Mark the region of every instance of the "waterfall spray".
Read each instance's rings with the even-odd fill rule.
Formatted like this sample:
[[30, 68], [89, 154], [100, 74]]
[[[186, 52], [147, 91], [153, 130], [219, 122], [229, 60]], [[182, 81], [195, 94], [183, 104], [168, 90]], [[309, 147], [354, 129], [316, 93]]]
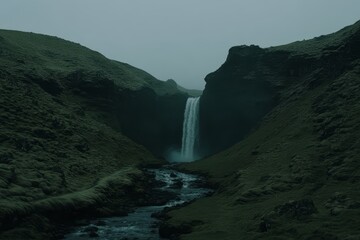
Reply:
[[181, 154], [183, 161], [190, 161], [195, 160], [195, 148], [199, 142], [199, 104], [200, 96], [195, 98], [188, 98], [186, 104], [184, 115], [183, 129], [182, 144]]

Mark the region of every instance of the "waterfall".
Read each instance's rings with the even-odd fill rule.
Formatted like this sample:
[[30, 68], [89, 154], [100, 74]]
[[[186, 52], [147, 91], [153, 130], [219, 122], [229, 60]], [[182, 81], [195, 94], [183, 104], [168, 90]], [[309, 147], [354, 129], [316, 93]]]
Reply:
[[184, 115], [183, 130], [182, 143], [181, 156], [184, 161], [190, 161], [195, 160], [195, 146], [197, 146], [199, 141], [199, 104], [200, 96], [195, 98], [188, 98], [186, 104]]

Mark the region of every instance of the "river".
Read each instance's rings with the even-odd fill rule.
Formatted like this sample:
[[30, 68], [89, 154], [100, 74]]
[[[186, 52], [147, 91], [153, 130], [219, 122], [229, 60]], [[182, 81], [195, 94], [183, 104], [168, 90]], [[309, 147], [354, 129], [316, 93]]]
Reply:
[[65, 235], [65, 240], [89, 239], [120, 240], [131, 240], [136, 239], [140, 240], [144, 239], [149, 240], [156, 240], [161, 239], [158, 232], [159, 220], [151, 216], [167, 207], [172, 207], [203, 197], [212, 191], [209, 189], [200, 187], [198, 183], [204, 180], [200, 176], [184, 173], [168, 168], [162, 168], [160, 169], [149, 169], [148, 171], [152, 172], [157, 180], [163, 183], [159, 189], [165, 191], [176, 193], [176, 197], [163, 205], [157, 206], [146, 206], [137, 208], [134, 212], [130, 213], [126, 216], [105, 218], [101, 218], [93, 220], [87, 225], [74, 228], [69, 234]]

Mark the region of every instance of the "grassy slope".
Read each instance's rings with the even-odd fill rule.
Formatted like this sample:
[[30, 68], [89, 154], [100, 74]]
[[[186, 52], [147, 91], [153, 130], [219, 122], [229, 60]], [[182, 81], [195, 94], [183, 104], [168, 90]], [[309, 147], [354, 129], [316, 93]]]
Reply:
[[288, 44], [275, 47], [270, 47], [269, 50], [278, 51], [278, 50], [289, 51], [296, 55], [302, 55], [306, 54], [312, 56], [316, 56], [320, 57], [324, 50], [335, 50], [331, 47], [340, 45], [347, 39], [360, 30], [360, 20], [354, 24], [346, 27], [337, 32], [331, 34], [319, 36], [309, 40], [298, 41]]
[[29, 33], [7, 30], [0, 30], [1, 57], [0, 61], [2, 66], [6, 66], [11, 68], [12, 72], [20, 74], [25, 72], [34, 71], [41, 75], [49, 76], [53, 75], [61, 77], [80, 69], [90, 70], [94, 72], [99, 72], [112, 81], [121, 88], [135, 90], [144, 87], [150, 87], [159, 93], [164, 93], [167, 91], [175, 91], [174, 89], [164, 88], [165, 84], [144, 71], [128, 64], [108, 59], [99, 53], [91, 50], [76, 43], [71, 42], [55, 37], [39, 34]]
[[[194, 233], [182, 235], [181, 239], [356, 239], [360, 236], [359, 226], [360, 196], [357, 187], [360, 176], [360, 161], [359, 156], [360, 140], [360, 98], [358, 94], [360, 89], [360, 63], [358, 60], [352, 63], [353, 68], [335, 79], [328, 79], [320, 86], [308, 89], [300, 85], [292, 87], [289, 92], [297, 93], [282, 103], [266, 116], [259, 127], [244, 140], [225, 151], [213, 156], [185, 166], [188, 170], [208, 173], [211, 181], [220, 187], [214, 196], [199, 200], [182, 209], [170, 212], [170, 223], [177, 225], [183, 222], [203, 223], [194, 226]], [[333, 37], [335, 41], [346, 39], [355, 28], [348, 27], [338, 33], [323, 37], [324, 42], [320, 42], [316, 39], [309, 42], [315, 49], [309, 50], [304, 42], [277, 47], [277, 50], [293, 50], [295, 55], [301, 55], [305, 52], [317, 54], [321, 51], [317, 48], [327, 47]], [[308, 215], [297, 212], [301, 205], [290, 207], [285, 204], [292, 200], [312, 199], [318, 212]], [[265, 222], [268, 226], [266, 231], [260, 229]], [[280, 212], [281, 207], [285, 209], [285, 214]]]
[[190, 96], [193, 97], [197, 97], [201, 96], [202, 92], [202, 90], [191, 89], [187, 89], [178, 85], [177, 88], [181, 91], [186, 93]]
[[[99, 113], [96, 117], [90, 112], [86, 111], [89, 107], [83, 97], [75, 95], [61, 79], [77, 70], [83, 70], [87, 72], [99, 72], [102, 76], [114, 81], [119, 88], [134, 90], [148, 85], [160, 93], [168, 90], [162, 83], [143, 71], [122, 63], [109, 60], [98, 53], [76, 44], [53, 37], [35, 34], [0, 30], [0, 181], [0, 226], [11, 226], [18, 216], [26, 215], [33, 212], [55, 211], [62, 211], [71, 206], [75, 209], [86, 208], [102, 202], [110, 198], [103, 193], [109, 190], [109, 182], [116, 182], [117, 189], [126, 188], [139, 172], [134, 168], [139, 164], [148, 164], [160, 163], [145, 148], [135, 143], [121, 133], [104, 124]], [[61, 91], [53, 94], [45, 91], [37, 82], [45, 82], [57, 81], [61, 87]], [[39, 226], [35, 224], [32, 228], [23, 230], [25, 238], [43, 238], [34, 233]], [[21, 238], [11, 231], [0, 234], [0, 238], [9, 239], [9, 236]]]
[[202, 90], [192, 89], [188, 89], [181, 86], [176, 83], [175, 80], [171, 79], [170, 79], [166, 81], [167, 85], [177, 89], [180, 91], [185, 93], [192, 97], [197, 97], [202, 95]]

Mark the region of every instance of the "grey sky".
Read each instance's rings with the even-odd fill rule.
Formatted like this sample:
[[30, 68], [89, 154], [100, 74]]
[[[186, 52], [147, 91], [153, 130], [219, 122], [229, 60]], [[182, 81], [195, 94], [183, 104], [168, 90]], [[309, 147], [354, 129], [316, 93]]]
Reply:
[[333, 32], [360, 19], [360, 0], [354, 0], [171, 0], [37, 0], [1, 0], [0, 7], [0, 28], [35, 32], [58, 36], [78, 43], [100, 52], [110, 58], [125, 62], [145, 70], [161, 80], [172, 78], [185, 87], [202, 89], [205, 83], [203, 79], [207, 74], [215, 70], [224, 62], [229, 48], [234, 45], [251, 44], [257, 44], [263, 47], [273, 46]]

